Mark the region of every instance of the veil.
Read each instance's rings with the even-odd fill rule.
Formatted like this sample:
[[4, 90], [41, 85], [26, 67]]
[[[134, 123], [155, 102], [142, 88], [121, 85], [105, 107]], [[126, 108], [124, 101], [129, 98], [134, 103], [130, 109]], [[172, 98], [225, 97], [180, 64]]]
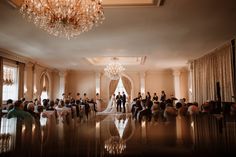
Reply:
[[105, 110], [101, 112], [96, 113], [98, 114], [105, 114], [116, 113], [117, 112], [116, 109], [116, 100], [114, 96], [112, 96], [109, 101], [107, 106]]

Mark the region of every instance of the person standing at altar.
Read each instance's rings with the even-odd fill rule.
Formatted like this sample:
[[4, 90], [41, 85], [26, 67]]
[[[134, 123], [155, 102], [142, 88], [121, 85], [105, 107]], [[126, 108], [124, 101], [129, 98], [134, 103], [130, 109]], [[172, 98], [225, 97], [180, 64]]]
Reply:
[[122, 97], [119, 91], [117, 97], [116, 95], [117, 108], [117, 113], [119, 110], [120, 107], [120, 113], [121, 111], [121, 107]]
[[166, 95], [164, 91], [161, 91], [161, 95], [160, 100], [161, 102], [165, 102], [166, 100]]
[[126, 113], [126, 106], [125, 108], [126, 100], [126, 96], [124, 91], [123, 90], [122, 101], [123, 109], [123, 113]]

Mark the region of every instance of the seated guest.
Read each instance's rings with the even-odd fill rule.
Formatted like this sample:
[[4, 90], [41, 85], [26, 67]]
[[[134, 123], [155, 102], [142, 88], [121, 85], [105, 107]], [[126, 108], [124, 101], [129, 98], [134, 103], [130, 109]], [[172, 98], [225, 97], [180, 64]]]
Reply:
[[[12, 109], [13, 107], [13, 100], [12, 99], [8, 99], [6, 103], [7, 104], [7, 108], [5, 109], [9, 110]], [[9, 109], [9, 108], [10, 108], [11, 109]]]
[[141, 101], [138, 99], [136, 99], [136, 103], [134, 104], [133, 105], [131, 110], [134, 118], [137, 119], [137, 115], [140, 110], [142, 110]]
[[159, 102], [158, 101], [154, 101], [154, 103], [151, 109], [152, 111], [152, 115], [155, 121], [158, 121], [159, 107]]
[[68, 99], [66, 100], [65, 101], [65, 107], [71, 108], [69, 107], [71, 107], [70, 100]]
[[31, 117], [30, 113], [24, 111], [23, 108], [24, 107], [22, 101], [20, 100], [16, 101], [14, 104], [14, 108], [8, 112], [7, 117], [8, 119], [16, 117], [17, 119], [18, 120], [27, 122], [28, 124], [32, 124], [33, 120], [34, 120], [32, 116]]
[[36, 111], [38, 114], [39, 112], [39, 115], [43, 112], [44, 108], [42, 105], [38, 105]]
[[201, 113], [204, 114], [210, 114], [212, 110], [212, 106], [213, 102], [212, 101], [208, 101], [206, 102], [202, 105], [202, 109]]
[[189, 115], [195, 115], [199, 113], [198, 104], [199, 103], [195, 102], [193, 103], [188, 107], [188, 111]]
[[34, 117], [35, 121], [38, 126], [40, 125], [40, 114], [35, 112], [34, 111], [34, 104], [33, 103], [29, 103], [27, 106], [27, 113], [28, 111], [31, 115], [32, 116]]
[[43, 103], [44, 109], [47, 109], [48, 107], [48, 100], [47, 99], [43, 99]]
[[153, 102], [148, 100], [147, 101], [143, 100], [141, 103], [144, 105], [142, 110], [140, 112], [139, 110], [138, 117], [140, 123], [144, 116], [145, 117], [146, 117], [147, 120], [150, 121], [152, 116], [151, 107], [152, 109]]
[[166, 106], [165, 102], [160, 102], [159, 105], [159, 118], [162, 122], [166, 121], [166, 118], [164, 117], [164, 113]]
[[175, 122], [177, 114], [178, 114], [176, 109], [175, 109], [171, 103], [167, 104], [167, 106], [164, 112], [164, 116], [168, 122]]
[[141, 92], [139, 92], [137, 98], [134, 99], [141, 100], [142, 100], [142, 97]]
[[48, 110], [54, 110], [54, 106], [55, 104], [53, 100], [51, 100], [47, 108], [45, 109]]

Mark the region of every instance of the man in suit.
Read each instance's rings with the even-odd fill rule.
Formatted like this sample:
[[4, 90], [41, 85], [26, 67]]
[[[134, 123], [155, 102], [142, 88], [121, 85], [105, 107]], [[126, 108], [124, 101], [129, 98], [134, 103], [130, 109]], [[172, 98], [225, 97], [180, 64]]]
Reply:
[[117, 113], [119, 110], [120, 107], [120, 111], [121, 113], [121, 108], [122, 96], [121, 96], [119, 91], [117, 97], [116, 95], [117, 108]]
[[126, 100], [126, 96], [124, 91], [123, 90], [122, 101], [123, 109], [123, 113], [126, 113], [126, 107], [125, 109]]

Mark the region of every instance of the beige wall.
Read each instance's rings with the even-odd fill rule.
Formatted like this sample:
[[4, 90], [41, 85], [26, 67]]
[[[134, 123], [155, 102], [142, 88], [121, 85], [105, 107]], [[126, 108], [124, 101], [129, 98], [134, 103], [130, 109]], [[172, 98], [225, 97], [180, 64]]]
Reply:
[[[57, 72], [54, 72], [53, 70], [46, 67], [42, 66], [38, 64], [34, 64], [30, 62], [28, 63], [26, 63], [25, 70], [25, 85], [24, 87], [26, 91], [23, 96], [27, 99], [25, 100], [32, 100], [39, 97], [41, 93], [40, 94], [40, 89], [43, 87], [40, 87], [40, 79], [42, 79], [42, 74], [45, 73], [46, 73], [47, 76], [49, 81], [49, 91], [48, 95], [50, 99], [55, 99], [56, 97], [57, 89]], [[54, 80], [55, 78], [55, 82]], [[35, 86], [35, 90], [34, 88]], [[54, 88], [55, 86], [56, 88]]]
[[180, 76], [180, 94], [181, 98], [186, 98], [187, 102], [189, 98], [188, 97], [188, 78], [189, 74], [187, 70], [182, 70]]
[[170, 95], [174, 94], [174, 78], [172, 72], [172, 71], [167, 70], [169, 71], [152, 72], [147, 72], [146, 74], [146, 78], [145, 82], [146, 86], [146, 92], [150, 91], [151, 96], [153, 96], [153, 93], [156, 92], [160, 100], [161, 91], [164, 90], [168, 99], [170, 96]]

